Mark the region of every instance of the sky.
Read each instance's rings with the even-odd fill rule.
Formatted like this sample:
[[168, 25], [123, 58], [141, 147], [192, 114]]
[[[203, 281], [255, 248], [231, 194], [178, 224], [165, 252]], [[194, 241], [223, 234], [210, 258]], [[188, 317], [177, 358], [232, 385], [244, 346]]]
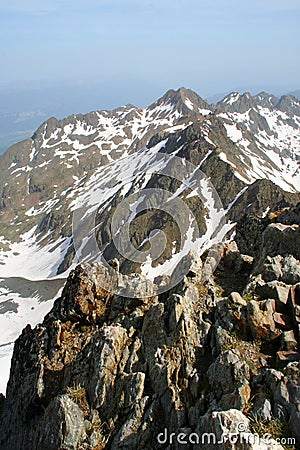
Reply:
[[[48, 92], [59, 91], [71, 85], [70, 96], [76, 91], [81, 92], [73, 108], [114, 107], [124, 103], [132, 103], [143, 106], [156, 99], [168, 89], [183, 86], [193, 89], [204, 98], [236, 90], [268, 91], [274, 93], [289, 92], [300, 88], [299, 28], [300, 20], [300, 0], [213, 0], [25, 0], [0, 0], [0, 93], [38, 90]], [[85, 106], [83, 96], [90, 99]]]

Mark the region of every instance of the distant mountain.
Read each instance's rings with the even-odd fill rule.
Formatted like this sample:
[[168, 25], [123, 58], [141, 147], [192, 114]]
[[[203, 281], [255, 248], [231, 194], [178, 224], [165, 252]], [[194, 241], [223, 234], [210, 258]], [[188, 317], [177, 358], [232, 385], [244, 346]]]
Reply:
[[288, 94], [289, 95], [291, 95], [297, 98], [298, 99], [300, 99], [300, 90], [295, 90], [297, 91], [293, 91]]
[[[60, 118], [66, 117], [70, 114], [80, 112], [87, 112], [100, 108], [112, 108], [121, 104], [125, 104], [129, 101], [138, 101], [145, 105], [156, 95], [157, 87], [148, 84], [141, 80], [123, 74], [120, 79], [116, 75], [115, 79], [107, 80], [103, 79], [99, 82], [83, 81], [85, 80], [52, 82], [40, 81], [24, 83], [19, 83], [15, 85], [0, 86], [0, 154], [4, 152], [7, 148], [25, 138], [29, 138], [42, 122], [53, 115]], [[126, 83], [127, 90], [120, 88]]]
[[[105, 110], [73, 115], [61, 120], [52, 117], [43, 123], [31, 138], [13, 146], [0, 159], [1, 176], [0, 181], [1, 234], [10, 242], [18, 240], [20, 235], [34, 229], [32, 240], [41, 239], [44, 235], [43, 245], [57, 239], [59, 256], [53, 267], [53, 252], [49, 269], [44, 271], [46, 277], [68, 267], [64, 262], [71, 235], [70, 213], [80, 201], [81, 194], [91, 180], [94, 185], [107, 183], [105, 175], [106, 166], [115, 171], [115, 179], [120, 186], [113, 200], [121, 199], [122, 171], [129, 165], [129, 173], [135, 173], [135, 167], [141, 155], [147, 160], [147, 149], [155, 148], [161, 142], [159, 151], [194, 159], [190, 149], [194, 144], [199, 160], [205, 157], [202, 166], [210, 173], [218, 173], [221, 167], [226, 167], [227, 174], [220, 178], [211, 177], [226, 207], [242, 189], [261, 179], [269, 180], [289, 192], [300, 191], [299, 151], [300, 143], [300, 102], [293, 97], [285, 96], [279, 98], [263, 92], [254, 96], [249, 94], [231, 93], [213, 107], [191, 90], [182, 88], [176, 91], [169, 90], [164, 96], [148, 107], [143, 109], [128, 105], [111, 111]], [[24, 276], [34, 276], [27, 263], [22, 270]], [[134, 175], [130, 190], [135, 190]]]
[[[137, 272], [147, 277], [155, 277], [164, 263], [172, 270], [191, 248], [202, 254], [219, 240], [229, 239], [228, 232], [233, 233], [235, 224], [246, 214], [265, 217], [269, 212], [294, 205], [300, 200], [300, 101], [291, 96], [276, 97], [265, 92], [252, 96], [248, 93], [231, 93], [213, 106], [189, 89], [181, 88], [176, 91], [170, 90], [150, 106], [143, 108], [127, 105], [116, 109], [71, 115], [62, 120], [52, 117], [44, 122], [31, 137], [11, 147], [0, 159], [0, 253], [1, 275], [5, 283], [0, 289], [0, 303], [3, 307], [1, 330], [14, 317], [10, 332], [1, 334], [0, 358], [5, 353], [24, 325], [24, 317], [31, 317], [32, 324], [38, 322], [52, 304], [43, 302], [40, 293], [28, 295], [26, 290], [30, 281], [50, 283], [58, 278], [65, 278], [78, 261], [78, 254], [88, 258], [91, 244], [91, 234], [81, 234], [80, 247], [75, 248], [72, 220], [73, 213], [83, 207], [82, 224], [90, 217], [102, 255], [107, 260], [118, 259], [121, 271], [127, 274]], [[130, 261], [116, 251], [111, 226], [113, 214], [123, 200], [143, 190], [157, 187], [170, 191], [173, 197], [187, 203], [198, 223], [201, 236], [194, 247], [181, 248], [179, 231], [167, 214], [157, 213], [151, 206], [151, 198], [146, 205], [146, 212], [132, 220], [131, 215], [126, 219], [130, 224], [131, 235], [135, 248], [147, 248], [149, 244], [148, 236], [152, 229], [164, 230], [167, 245], [159, 260]], [[156, 178], [156, 170], [167, 166], [161, 155], [176, 156], [201, 168], [208, 178], [194, 190], [192, 177], [182, 181]], [[210, 202], [211, 192], [207, 180], [213, 184], [223, 204], [217, 207]], [[194, 228], [186, 215], [184, 223], [184, 236], [193, 235]], [[6, 280], [17, 277], [14, 289]], [[133, 217], [137, 211], [129, 204]], [[219, 222], [225, 213], [225, 222]]]

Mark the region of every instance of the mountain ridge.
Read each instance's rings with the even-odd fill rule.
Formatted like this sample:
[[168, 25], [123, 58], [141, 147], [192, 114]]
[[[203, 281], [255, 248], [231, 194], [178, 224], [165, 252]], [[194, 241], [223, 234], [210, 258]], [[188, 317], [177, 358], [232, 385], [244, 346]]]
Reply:
[[[292, 98], [282, 97], [280, 110], [263, 106], [264, 99], [245, 99], [249, 109], [244, 112], [232, 105], [212, 107], [193, 91], [181, 87], [178, 91], [171, 90], [147, 108], [139, 108], [129, 105], [109, 111], [96, 111], [86, 114], [75, 114], [61, 120], [50, 118], [42, 124], [31, 138], [12, 147], [0, 158], [0, 223], [1, 228], [0, 257], [2, 276], [7, 279], [13, 275], [31, 280], [65, 278], [78, 260], [73, 240], [72, 215], [80, 205], [86, 205], [88, 213], [95, 214], [97, 241], [108, 260], [120, 259], [121, 269], [147, 274], [155, 273], [158, 269], [145, 261], [141, 264], [129, 264], [115, 252], [110, 225], [113, 213], [126, 198], [142, 190], [160, 186], [167, 189], [174, 197], [186, 202], [198, 221], [200, 230], [206, 238], [199, 252], [208, 251], [213, 242], [211, 223], [217, 224], [218, 217], [225, 216], [220, 240], [225, 239], [230, 230], [234, 231], [234, 224], [240, 222], [245, 214], [256, 214], [260, 217], [283, 208], [291, 208], [299, 202], [299, 156], [300, 142], [298, 110], [300, 103]], [[208, 184], [201, 183], [197, 192], [190, 184], [181, 190], [176, 180], [158, 179], [155, 173], [159, 164], [163, 165], [161, 155], [187, 161], [201, 169], [214, 187], [223, 204], [223, 209], [210, 208], [199, 199], [199, 193], [209, 194]], [[167, 237], [167, 245], [159, 264], [184, 256], [175, 242], [180, 237], [171, 219], [161, 214], [157, 216], [150, 210], [131, 224], [132, 238], [135, 245], [144, 249], [149, 245], [147, 239], [152, 227], [162, 228]], [[1, 316], [3, 329], [13, 316], [16, 322], [11, 333], [0, 343], [7, 344], [13, 342], [23, 325], [18, 312], [26, 297], [3, 287], [0, 293], [6, 312]], [[33, 309], [31, 321], [33, 325], [42, 319], [47, 306], [37, 294], [32, 300]], [[89, 248], [87, 241], [80, 250], [87, 253]], [[187, 222], [185, 237], [192, 231]], [[93, 198], [93, 193], [98, 192], [102, 189], [98, 197]], [[6, 303], [9, 298], [14, 303]]]

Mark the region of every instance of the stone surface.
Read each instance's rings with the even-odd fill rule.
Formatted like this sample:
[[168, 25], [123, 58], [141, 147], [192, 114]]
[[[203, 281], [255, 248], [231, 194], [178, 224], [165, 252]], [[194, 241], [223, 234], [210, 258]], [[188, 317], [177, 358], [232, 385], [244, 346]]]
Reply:
[[231, 293], [228, 298], [229, 298], [229, 302], [230, 301], [234, 304], [242, 306], [247, 306], [247, 303], [238, 292], [231, 292]]
[[266, 422], [271, 421], [272, 417], [272, 408], [271, 401], [263, 395], [259, 395], [255, 400], [254, 406], [251, 413], [255, 418], [257, 420], [268, 421]]
[[[245, 425], [245, 435], [251, 436], [251, 423], [243, 411], [267, 421], [274, 417], [290, 424], [291, 433], [297, 436], [300, 405], [298, 334], [299, 285], [288, 286], [281, 280], [288, 255], [265, 256], [261, 274], [255, 266], [249, 278], [242, 277], [246, 296], [232, 289], [226, 297], [212, 276], [205, 284], [202, 279], [202, 261], [188, 254], [190, 271], [181, 283], [170, 291], [159, 295], [153, 295], [153, 285], [138, 274], [131, 274], [131, 280], [144, 280], [141, 298], [128, 298], [110, 293], [110, 286], [120, 282], [119, 272], [113, 273], [100, 264], [78, 266], [71, 274], [61, 296], [43, 322], [34, 329], [26, 327], [16, 343], [6, 398], [1, 400], [0, 448], [4, 450], [47, 448], [86, 450], [97, 448], [155, 450], [161, 448], [156, 437], [166, 429], [169, 437], [211, 431], [218, 436], [231, 431], [239, 420]], [[228, 288], [233, 270], [242, 271], [241, 255], [234, 244], [226, 249], [220, 266]], [[263, 440], [258, 447], [243, 439], [239, 445], [226, 441], [222, 448], [243, 449], [268, 448]], [[269, 367], [271, 358], [273, 366], [277, 362], [278, 371]], [[276, 275], [272, 282], [267, 279], [271, 273]], [[171, 448], [180, 449], [180, 444], [175, 442]], [[253, 268], [250, 260], [247, 270]], [[191, 449], [200, 448], [195, 444]]]
[[259, 302], [252, 300], [249, 303], [247, 309], [247, 321], [253, 338], [256, 339], [271, 340], [277, 337], [280, 333], [276, 326], [275, 322], [273, 318], [275, 311], [275, 301], [270, 299], [263, 301]]
[[63, 395], [55, 398], [47, 407], [37, 433], [33, 448], [38, 448], [50, 450], [56, 450], [60, 448], [68, 450], [76, 450], [86, 437], [86, 432], [83, 413], [77, 405], [67, 396], [67, 395]]
[[298, 343], [295, 337], [295, 334], [293, 330], [292, 330], [284, 332], [281, 336], [281, 350], [288, 351], [293, 351], [297, 350], [298, 346]]
[[259, 297], [263, 299], [272, 298], [276, 300], [276, 308], [278, 311], [281, 307], [284, 310], [281, 312], [285, 312], [287, 308], [288, 297], [289, 297], [290, 286], [280, 282], [274, 280], [263, 285], [258, 285], [255, 290]]

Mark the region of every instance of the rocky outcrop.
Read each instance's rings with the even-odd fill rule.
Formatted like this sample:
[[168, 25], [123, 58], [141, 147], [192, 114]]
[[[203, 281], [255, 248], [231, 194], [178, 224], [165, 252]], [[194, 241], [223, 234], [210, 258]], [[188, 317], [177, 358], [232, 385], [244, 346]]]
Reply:
[[[278, 281], [265, 281], [262, 274], [251, 273], [254, 259], [241, 254], [234, 243], [226, 246], [220, 266], [225, 277], [234, 269], [236, 275], [241, 271], [250, 272], [246, 294], [232, 291], [228, 297], [222, 296], [222, 289], [212, 277], [204, 285], [201, 281], [201, 262], [196, 258], [189, 273], [177, 287], [167, 293], [149, 296], [145, 290], [139, 299], [126, 298], [109, 293], [107, 289], [111, 282], [105, 267], [100, 264], [78, 266], [70, 275], [63, 292], [42, 324], [33, 329], [27, 326], [15, 344], [10, 377], [1, 417], [0, 448], [4, 450], [21, 449], [137, 449], [182, 448], [182, 439], [192, 449], [203, 448], [201, 441], [209, 433], [222, 443], [222, 449], [282, 448], [277, 442], [261, 440], [258, 448], [254, 443], [256, 419], [260, 417], [267, 433], [275, 419], [288, 424], [290, 435], [299, 438], [299, 303], [299, 285], [288, 285]], [[214, 442], [208, 441], [205, 448], [216, 448]], [[228, 437], [235, 435], [237, 440], [233, 443]]]

